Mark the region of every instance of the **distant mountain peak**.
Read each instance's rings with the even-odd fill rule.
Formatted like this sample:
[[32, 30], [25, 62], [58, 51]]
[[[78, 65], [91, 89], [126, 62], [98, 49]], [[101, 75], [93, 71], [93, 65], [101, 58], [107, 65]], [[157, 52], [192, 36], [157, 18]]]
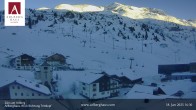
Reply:
[[77, 5], [64, 4], [60, 4], [56, 6], [55, 9], [58, 10], [66, 10], [80, 12], [91, 12], [98, 11], [102, 11], [105, 9], [102, 7], [100, 7], [92, 5], [85, 4]]
[[[192, 26], [196, 27], [196, 23], [194, 19], [194, 21], [188, 21], [176, 18], [176, 17], [166, 14], [163, 10], [154, 8], [138, 7], [128, 5], [119, 3], [117, 2], [115, 2], [109, 5], [104, 7], [102, 6], [97, 6], [86, 4], [73, 5], [67, 4], [60, 4], [58, 5], [53, 9], [58, 10], [67, 10], [77, 12], [112, 12], [112, 13], [127, 17], [133, 19], [152, 19], [164, 21], [168, 22], [172, 22], [178, 24], [188, 26]], [[36, 9], [39, 10], [46, 10], [50, 8], [43, 7], [41, 8]]]
[[42, 7], [35, 10], [46, 10], [51, 9], [46, 7]]
[[154, 8], [145, 8], [149, 10], [149, 12], [156, 13], [162, 15], [166, 15], [166, 14], [163, 10]]

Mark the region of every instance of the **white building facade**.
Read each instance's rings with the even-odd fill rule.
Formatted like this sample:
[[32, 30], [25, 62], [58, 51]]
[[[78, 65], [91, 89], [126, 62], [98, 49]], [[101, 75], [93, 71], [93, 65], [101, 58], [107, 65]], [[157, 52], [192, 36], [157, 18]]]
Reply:
[[[84, 80], [79, 82], [80, 90], [80, 94], [85, 97], [89, 99], [102, 99], [112, 97], [118, 96], [119, 90], [119, 82], [116, 80], [112, 78], [107, 75], [102, 75], [98, 74], [100, 75], [94, 75], [97, 76], [94, 80], [90, 80], [90, 78], [89, 79], [84, 78]], [[91, 77], [92, 76], [87, 76], [90, 77]]]

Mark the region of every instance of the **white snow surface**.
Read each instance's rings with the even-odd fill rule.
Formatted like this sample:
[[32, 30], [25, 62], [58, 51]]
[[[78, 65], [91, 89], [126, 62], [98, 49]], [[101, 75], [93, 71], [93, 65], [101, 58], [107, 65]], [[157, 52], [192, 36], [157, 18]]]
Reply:
[[66, 10], [80, 12], [90, 12], [103, 11], [104, 9], [104, 7], [101, 7], [90, 5], [85, 4], [81, 5], [73, 5], [65, 4], [61, 4], [57, 6], [53, 9], [62, 10]]
[[[123, 16], [134, 19], [154, 19], [159, 20], [176, 23], [182, 25], [188, 26], [192, 26], [196, 27], [196, 22], [193, 21], [195, 20], [182, 20], [173, 16], [169, 15], [166, 14], [163, 10], [159, 9], [152, 8], [140, 7], [131, 6], [115, 2], [115, 3], [112, 4], [108, 6], [97, 6], [86, 4], [70, 5], [72, 4], [60, 4], [54, 7], [54, 9], [59, 10], [66, 10], [78, 12], [100, 12], [98, 11], [105, 12], [109, 12], [107, 11]], [[44, 7], [40, 7], [42, 8], [38, 8], [38, 10], [47, 10], [50, 8]]]
[[[52, 9], [44, 11], [35, 10], [34, 13], [27, 9], [26, 13], [27, 19], [30, 15], [32, 20], [38, 19], [33, 14], [37, 16], [43, 14], [43, 19], [39, 20], [37, 24], [32, 26], [32, 29], [29, 29], [28, 25], [24, 27], [5, 27], [0, 24], [0, 74], [1, 72], [0, 83], [4, 80], [11, 80], [16, 79], [20, 76], [30, 80], [34, 80], [33, 71], [13, 70], [15, 69], [9, 67], [9, 61], [15, 56], [21, 55], [23, 53], [31, 55], [36, 58], [41, 58], [41, 56], [46, 55], [50, 56], [55, 53], [58, 53], [68, 57], [67, 61], [72, 67], [85, 69], [85, 71], [54, 71], [54, 77], [57, 73], [61, 79], [58, 82], [58, 95], [62, 95], [66, 98], [70, 98], [73, 96], [81, 98], [80, 96], [74, 95], [70, 89], [73, 84], [77, 82], [86, 75], [97, 73], [104, 71], [111, 75], [115, 74], [120, 76], [124, 75], [131, 79], [143, 78], [145, 85], [156, 83], [159, 85], [171, 85], [187, 93], [184, 97], [192, 98], [193, 92], [188, 92], [190, 90], [189, 86], [196, 84], [189, 81], [171, 82], [164, 84], [160, 80], [163, 76], [158, 74], [158, 65], [163, 64], [187, 64], [191, 62], [196, 62], [196, 51], [194, 41], [196, 34], [194, 27], [181, 25], [165, 21], [161, 21], [154, 19], [133, 19], [133, 17], [125, 17], [134, 13], [142, 13], [145, 9], [147, 13], [156, 13], [152, 16], [161, 16], [168, 17], [162, 11], [154, 9], [147, 9], [124, 5], [116, 3], [104, 8], [105, 11], [90, 13], [79, 13], [71, 12], [74, 14], [74, 18], [64, 17], [65, 22], [61, 21], [61, 15], [66, 15], [67, 10], [52, 10]], [[142, 40], [141, 37], [146, 35], [144, 29], [141, 29], [142, 24], [147, 24], [149, 28], [147, 40]], [[129, 39], [124, 40], [122, 36], [118, 36], [119, 30], [123, 33], [125, 37], [129, 36]], [[179, 27], [178, 31], [170, 31], [174, 27]], [[132, 63], [132, 69], [130, 69], [130, 58], [134, 59]], [[129, 27], [134, 27], [135, 31], [131, 33]], [[153, 40], [155, 35], [160, 40], [158, 41]], [[58, 15], [55, 19], [53, 11]], [[143, 53], [142, 50], [142, 44], [147, 44], [143, 48]], [[161, 35], [162, 33], [165, 37], [165, 41]], [[83, 41], [87, 41], [85, 47]], [[180, 88], [179, 83], [184, 86]], [[108, 10], [113, 10], [113, 12], [108, 12]], [[108, 34], [103, 34], [105, 30]], [[182, 88], [187, 85], [189, 85], [188, 87]], [[119, 9], [126, 9], [124, 11]], [[138, 33], [140, 33], [140, 39], [138, 34]], [[169, 89], [171, 87], [164, 86], [168, 88]], [[136, 17], [136, 14], [132, 15]], [[56, 19], [56, 25], [54, 22]], [[124, 24], [126, 25], [124, 30]], [[135, 35], [138, 35], [137, 39]], [[122, 14], [127, 14], [126, 16]]]

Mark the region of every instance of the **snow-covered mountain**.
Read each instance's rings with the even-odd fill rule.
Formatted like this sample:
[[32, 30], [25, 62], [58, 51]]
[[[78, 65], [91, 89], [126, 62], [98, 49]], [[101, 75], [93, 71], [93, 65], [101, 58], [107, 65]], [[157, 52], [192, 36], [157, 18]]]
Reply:
[[53, 9], [60, 10], [67, 10], [79, 12], [90, 12], [103, 11], [104, 9], [104, 7], [101, 7], [90, 5], [85, 4], [81, 5], [73, 5], [65, 4], [61, 4], [57, 6]]
[[[134, 19], [152, 19], [161, 20], [163, 21], [176, 23], [182, 25], [188, 26], [192, 26], [196, 27], [196, 23], [188, 20], [183, 20], [170, 15], [168, 15], [162, 10], [153, 8], [149, 8], [141, 7], [141, 8], [133, 6], [126, 5], [115, 2], [115, 3], [112, 4], [108, 6], [96, 6], [84, 4], [80, 5], [61, 4], [60, 4], [53, 9], [60, 10], [66, 10], [78, 12], [100, 12], [98, 11], [106, 12], [108, 11], [123, 16]], [[38, 10], [47, 10], [50, 8], [38, 8]]]
[[185, 25], [187, 26], [191, 25], [196, 26], [196, 24], [190, 24], [188, 21], [179, 19], [175, 17], [168, 15], [163, 11], [159, 9], [151, 8], [143, 8], [145, 7], [140, 8], [133, 6], [124, 5], [119, 3], [115, 3], [106, 7], [106, 10], [109, 10], [113, 12], [113, 13], [117, 13], [123, 16], [124, 16], [135, 19], [152, 19], [161, 20], [163, 21], [176, 23], [181, 25]]

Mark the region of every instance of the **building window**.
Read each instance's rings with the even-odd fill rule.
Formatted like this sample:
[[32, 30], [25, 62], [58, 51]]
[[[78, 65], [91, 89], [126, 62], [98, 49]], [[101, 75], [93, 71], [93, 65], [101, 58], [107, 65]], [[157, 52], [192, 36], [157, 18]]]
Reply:
[[96, 84], [93, 84], [93, 86], [96, 86]]
[[102, 95], [106, 94], [104, 93], [106, 92], [102, 92]]
[[84, 88], [83, 86], [83, 90], [86, 90], [85, 86]]
[[96, 96], [96, 94], [93, 94], [93, 96]]
[[32, 96], [34, 96], [34, 93], [32, 93]]
[[85, 85], [85, 83], [82, 83], [82, 85]]
[[15, 93], [15, 96], [17, 96], [17, 93]]
[[15, 86], [12, 86], [12, 89], [15, 89]]
[[38, 96], [41, 96], [41, 94], [38, 94]]
[[44, 70], [47, 70], [48, 68], [49, 67], [44, 67]]
[[94, 93], [96, 90], [94, 87], [93, 89]]
[[20, 86], [16, 87], [19, 89], [20, 89]]
[[23, 93], [21, 93], [21, 96], [23, 96]]

